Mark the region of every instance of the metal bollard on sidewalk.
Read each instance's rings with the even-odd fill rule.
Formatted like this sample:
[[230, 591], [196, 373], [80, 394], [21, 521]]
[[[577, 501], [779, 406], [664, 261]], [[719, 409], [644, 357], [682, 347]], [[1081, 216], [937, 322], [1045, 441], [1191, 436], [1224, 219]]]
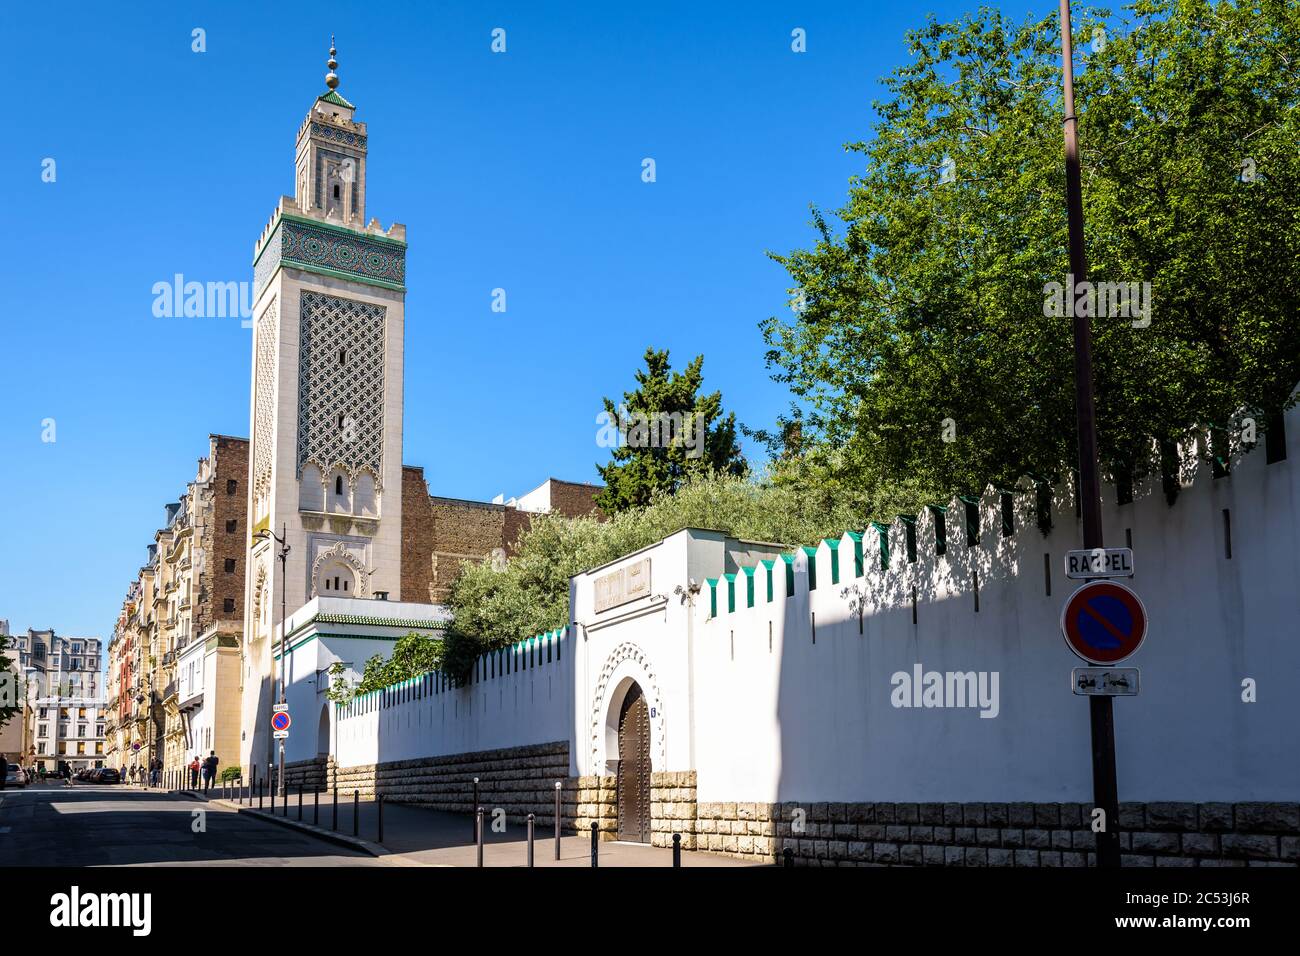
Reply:
[[482, 868], [484, 856], [484, 835], [483, 831], [484, 811], [482, 807], [477, 807], [475, 815], [475, 837], [477, 848], [477, 867]]
[[555, 784], [554, 836], [555, 842], [554, 851], [556, 861], [560, 860], [561, 856], [561, 782], [557, 780]]
[[359, 790], [354, 789], [354, 805], [353, 836], [355, 837], [359, 836]]
[[377, 842], [382, 844], [384, 838], [383, 815], [384, 799], [382, 794], [376, 794], [377, 820]]
[[527, 817], [527, 866], [530, 868], [534, 867], [534, 837], [535, 813], [529, 813]]
[[681, 868], [681, 833], [673, 833], [673, 845], [672, 866], [675, 868]]
[[301, 822], [303, 818], [303, 794], [304, 786], [301, 782], [299, 786], [298, 815], [297, 820]]
[[319, 825], [319, 797], [320, 793], [319, 789], [314, 789], [314, 796], [313, 819], [313, 825]]
[[[471, 806], [473, 814], [479, 806], [479, 777], [473, 777], [473, 793]], [[477, 821], [472, 819], [472, 825], [475, 835], [475, 839], [477, 839], [478, 827]]]
[[591, 824], [591, 865], [593, 868], [598, 867], [598, 847], [599, 843], [598, 822], [594, 821]]
[[338, 792], [337, 781], [335, 781], [333, 785], [333, 815], [332, 828], [336, 833], [338, 829]]
[[787, 846], [782, 851], [784, 867], [793, 867], [794, 854], [792, 848]]

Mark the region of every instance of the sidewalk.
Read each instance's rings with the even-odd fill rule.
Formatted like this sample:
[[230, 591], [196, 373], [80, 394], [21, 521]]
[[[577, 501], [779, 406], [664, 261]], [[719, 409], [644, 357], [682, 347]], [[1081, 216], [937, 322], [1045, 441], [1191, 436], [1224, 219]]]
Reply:
[[[300, 824], [297, 792], [292, 792], [287, 807], [277, 801], [274, 820], [348, 845], [398, 864], [437, 866], [477, 866], [477, 847], [473, 841], [473, 821], [469, 815], [455, 814], [410, 805], [385, 803], [383, 811], [384, 840], [378, 841], [378, 815], [376, 802], [364, 799], [357, 804], [355, 839], [352, 795], [339, 794], [337, 831], [334, 827], [332, 793], [320, 793], [318, 825], [314, 826], [313, 794], [304, 794]], [[492, 833], [490, 816], [485, 816], [484, 867], [523, 867], [527, 865], [526, 823], [507, 823], [504, 833]], [[562, 835], [560, 860], [555, 859], [554, 829], [538, 827], [535, 833], [535, 866], [590, 867], [591, 835]], [[639, 844], [602, 841], [599, 845], [599, 866], [620, 867], [672, 867], [672, 849]], [[682, 867], [726, 867], [754, 865], [746, 862], [714, 854], [682, 850]], [[200, 792], [182, 791], [193, 798], [270, 818], [269, 796], [259, 814], [255, 798], [250, 806], [221, 798], [215, 787], [209, 799]]]

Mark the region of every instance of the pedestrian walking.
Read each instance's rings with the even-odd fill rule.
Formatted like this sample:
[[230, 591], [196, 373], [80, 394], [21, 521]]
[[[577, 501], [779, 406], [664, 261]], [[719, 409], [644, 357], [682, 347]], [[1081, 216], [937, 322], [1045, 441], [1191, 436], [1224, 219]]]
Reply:
[[155, 788], [159, 786], [161, 775], [161, 760], [155, 759], [152, 764], [150, 776], [150, 786]]
[[201, 766], [200, 757], [196, 754], [189, 766], [190, 788], [197, 790]]
[[204, 791], [206, 793], [211, 789], [216, 777], [219, 761], [213, 749], [203, 763]]

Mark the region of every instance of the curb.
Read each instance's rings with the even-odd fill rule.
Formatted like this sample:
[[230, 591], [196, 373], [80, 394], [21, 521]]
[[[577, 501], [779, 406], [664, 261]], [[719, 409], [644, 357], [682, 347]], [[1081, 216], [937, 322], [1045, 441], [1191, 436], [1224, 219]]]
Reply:
[[322, 840], [362, 852], [373, 857], [388, 857], [392, 855], [388, 849], [380, 844], [342, 834], [316, 826], [248, 807], [223, 799], [206, 801], [249, 816], [302, 832]]

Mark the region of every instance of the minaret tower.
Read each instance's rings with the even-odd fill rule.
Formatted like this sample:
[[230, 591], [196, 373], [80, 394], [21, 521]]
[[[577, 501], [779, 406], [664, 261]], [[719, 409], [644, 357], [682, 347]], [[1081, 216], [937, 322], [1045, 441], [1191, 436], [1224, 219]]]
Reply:
[[[365, 599], [382, 592], [400, 600], [400, 567], [405, 227], [365, 221], [368, 140], [366, 124], [354, 121], [355, 107], [338, 92], [337, 51], [331, 38], [325, 93], [318, 96], [297, 133], [294, 197], [283, 197], [255, 246], [248, 529], [241, 763], [266, 763], [271, 747], [269, 717], [276, 689], [270, 686], [274, 654], [277, 672], [282, 598], [289, 617], [314, 597]], [[261, 532], [282, 536], [290, 547], [285, 574], [281, 576], [277, 543]], [[314, 676], [285, 674], [286, 683]]]

